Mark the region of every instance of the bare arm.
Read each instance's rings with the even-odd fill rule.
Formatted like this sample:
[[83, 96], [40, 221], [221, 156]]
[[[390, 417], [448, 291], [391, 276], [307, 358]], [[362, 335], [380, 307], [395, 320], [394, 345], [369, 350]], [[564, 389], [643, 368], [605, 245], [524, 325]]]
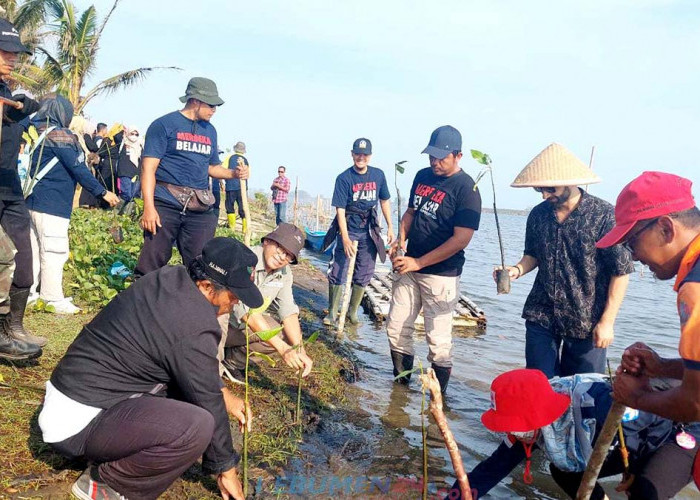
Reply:
[[141, 228], [155, 235], [158, 227], [162, 227], [159, 216], [154, 204], [154, 195], [156, 183], [155, 174], [160, 162], [160, 158], [148, 157], [144, 157], [142, 162], [141, 181], [142, 196], [144, 201], [144, 212], [141, 219]]
[[418, 258], [414, 258], [406, 256], [398, 257], [394, 258], [394, 269], [402, 274], [419, 270], [445, 260], [461, 250], [467, 247], [474, 233], [474, 229], [462, 227], [455, 227], [453, 234], [450, 238], [437, 248]]
[[[303, 369], [302, 376], [305, 377], [311, 372], [313, 362], [304, 352], [303, 348], [296, 349], [293, 347], [300, 344], [303, 339], [297, 313], [283, 319], [282, 323], [284, 334], [292, 345], [285, 341], [283, 335], [277, 335], [266, 342], [272, 346], [279, 354], [288, 366], [296, 370]], [[253, 333], [268, 330], [279, 326], [277, 322], [270, 316], [262, 313], [258, 313], [251, 315], [247, 323]], [[244, 322], [249, 316], [244, 316]]]
[[629, 281], [629, 275], [619, 275], [617, 276], [612, 276], [610, 280], [607, 300], [605, 309], [599, 321], [595, 326], [593, 331], [595, 348], [606, 348], [612, 343], [614, 336], [614, 323], [624, 298]]
[[337, 220], [341, 236], [343, 247], [344, 252], [347, 257], [351, 257], [355, 252], [351, 241], [349, 235], [347, 227], [346, 212], [345, 208], [336, 207]]
[[390, 246], [394, 239], [394, 234], [392, 221], [391, 214], [391, 207], [390, 200], [388, 199], [386, 200], [380, 200], [380, 205], [382, 213], [387, 224], [387, 242]]
[[246, 165], [238, 165], [235, 169], [229, 168], [225, 168], [221, 164], [217, 165], [210, 165], [208, 169], [208, 176], [219, 179], [247, 179], [249, 176], [249, 167]]

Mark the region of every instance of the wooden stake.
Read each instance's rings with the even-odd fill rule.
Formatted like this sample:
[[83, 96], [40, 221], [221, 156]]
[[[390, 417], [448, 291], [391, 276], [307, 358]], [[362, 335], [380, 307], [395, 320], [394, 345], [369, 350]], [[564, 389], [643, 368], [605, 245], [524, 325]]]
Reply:
[[320, 220], [321, 200], [320, 195], [321, 194], [317, 195], [316, 210], [316, 225], [315, 230], [319, 232], [320, 222], [319, 218]]
[[449, 453], [459, 486], [461, 493], [461, 498], [465, 500], [472, 500], [471, 490], [467, 474], [466, 474], [458, 446], [450, 429], [443, 411], [443, 406], [442, 395], [440, 385], [433, 369], [429, 368], [427, 374], [419, 376], [421, 383], [430, 390], [431, 397], [429, 409], [435, 420], [442, 435]]
[[[589, 167], [592, 171], [593, 167], [593, 162], [595, 150], [595, 145], [591, 147], [591, 152], [589, 160]], [[590, 185], [586, 185], [585, 187], [585, 191], [588, 192], [589, 186]]]
[[575, 500], [589, 500], [591, 494], [594, 488], [604, 461], [608, 454], [609, 448], [620, 424], [626, 408], [626, 406], [617, 402], [613, 402], [602, 429], [599, 434], [579, 487]]
[[[242, 205], [245, 216], [244, 220], [246, 221], [246, 230], [244, 234], [244, 244], [248, 247], [250, 247], [250, 243], [252, 230], [252, 225], [251, 223], [252, 219], [249, 207], [248, 199], [247, 186], [247, 180], [241, 179], [240, 182], [241, 189]], [[243, 158], [239, 157], [238, 160], [238, 166], [244, 166], [245, 164]], [[250, 166], [249, 171], [250, 173]]]
[[293, 212], [294, 224], [296, 227], [298, 220], [298, 189], [299, 179], [297, 175], [295, 181], [294, 199]]
[[344, 289], [343, 298], [337, 330], [337, 335], [340, 336], [343, 334], [345, 321], [345, 317], [348, 311], [352, 285], [352, 281], [356, 259], [358, 245], [358, 241], [353, 241], [352, 244], [354, 251], [354, 255], [349, 260], [347, 276]]

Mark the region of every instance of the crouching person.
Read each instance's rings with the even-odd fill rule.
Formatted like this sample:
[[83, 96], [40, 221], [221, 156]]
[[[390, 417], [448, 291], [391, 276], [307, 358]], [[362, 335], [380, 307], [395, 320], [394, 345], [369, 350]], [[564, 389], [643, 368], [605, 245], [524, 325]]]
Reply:
[[[520, 369], [500, 374], [491, 385], [492, 408], [482, 415], [481, 421], [490, 431], [507, 433], [504, 441], [489, 457], [476, 466], [468, 476], [474, 499], [483, 496], [525, 460], [524, 482], [530, 484], [533, 480], [530, 463], [533, 452], [541, 448], [549, 462], [553, 479], [571, 498], [575, 497], [594, 444], [612, 404], [611, 387], [609, 381], [599, 374], [584, 374], [547, 380], [540, 370]], [[671, 498], [691, 481], [696, 447], [682, 448], [674, 438], [680, 433], [672, 421], [649, 413], [627, 410], [622, 425], [629, 457], [630, 469], [616, 490], [625, 491], [630, 499]], [[619, 447], [615, 447], [607, 456], [599, 476], [605, 477], [624, 473], [624, 467]], [[601, 486], [597, 483], [590, 499], [597, 500], [607, 498]], [[455, 483], [450, 499], [459, 498], [459, 486]], [[694, 433], [695, 429], [690, 428], [686, 431]]]
[[[277, 352], [289, 367], [296, 370], [302, 370], [302, 376], [306, 377], [312, 370], [312, 360], [305, 352], [302, 345], [302, 335], [299, 319], [299, 309], [294, 300], [292, 289], [293, 277], [289, 264], [296, 264], [298, 256], [304, 244], [304, 236], [300, 229], [290, 223], [280, 223], [276, 229], [262, 238], [262, 244], [252, 249], [258, 259], [258, 263], [253, 272], [253, 279], [269, 306], [265, 312], [248, 315], [247, 309], [240, 304], [234, 307], [230, 318], [224, 352], [225, 356], [223, 363], [236, 382], [243, 382], [246, 362], [246, 320], [252, 333], [248, 343], [251, 352], [259, 352], [267, 355]], [[282, 333], [263, 343], [254, 333], [275, 328], [283, 325]]]
[[244, 403], [223, 387], [219, 375], [217, 352], [222, 333], [216, 316], [227, 314], [238, 300], [254, 308], [263, 304], [261, 293], [250, 279], [250, 270], [258, 263], [255, 255], [240, 243], [229, 238], [214, 238], [205, 244], [201, 254], [189, 266], [167, 266], [146, 275], [111, 301], [79, 334], [55, 369], [47, 385], [45, 402], [39, 418], [44, 440], [68, 458], [82, 457], [93, 463], [75, 482], [71, 490], [81, 500], [111, 498], [156, 499], [203, 454], [203, 470], [218, 475], [218, 484], [224, 498], [244, 499], [235, 468], [240, 456], [233, 448], [227, 411], [237, 418], [241, 425], [250, 424], [250, 414], [244, 411]]

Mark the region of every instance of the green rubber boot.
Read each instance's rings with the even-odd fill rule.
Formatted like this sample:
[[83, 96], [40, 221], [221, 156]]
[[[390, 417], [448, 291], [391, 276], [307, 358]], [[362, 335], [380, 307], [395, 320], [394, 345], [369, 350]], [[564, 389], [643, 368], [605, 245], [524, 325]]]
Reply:
[[337, 285], [329, 284], [329, 308], [328, 314], [323, 320], [324, 325], [330, 326], [334, 325], [337, 319], [339, 312], [342, 285]]
[[358, 316], [358, 310], [363, 297], [364, 296], [365, 288], [361, 286], [357, 285], [352, 285], [352, 292], [347, 313], [347, 317], [351, 324], [356, 325], [360, 323]]

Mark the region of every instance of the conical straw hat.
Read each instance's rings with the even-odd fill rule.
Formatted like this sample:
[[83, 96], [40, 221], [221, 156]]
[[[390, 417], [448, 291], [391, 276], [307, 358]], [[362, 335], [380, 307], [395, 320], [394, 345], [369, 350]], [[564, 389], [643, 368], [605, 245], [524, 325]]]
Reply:
[[585, 185], [602, 181], [595, 173], [571, 152], [560, 144], [552, 143], [540, 153], [520, 172], [511, 185], [513, 187], [551, 187]]

